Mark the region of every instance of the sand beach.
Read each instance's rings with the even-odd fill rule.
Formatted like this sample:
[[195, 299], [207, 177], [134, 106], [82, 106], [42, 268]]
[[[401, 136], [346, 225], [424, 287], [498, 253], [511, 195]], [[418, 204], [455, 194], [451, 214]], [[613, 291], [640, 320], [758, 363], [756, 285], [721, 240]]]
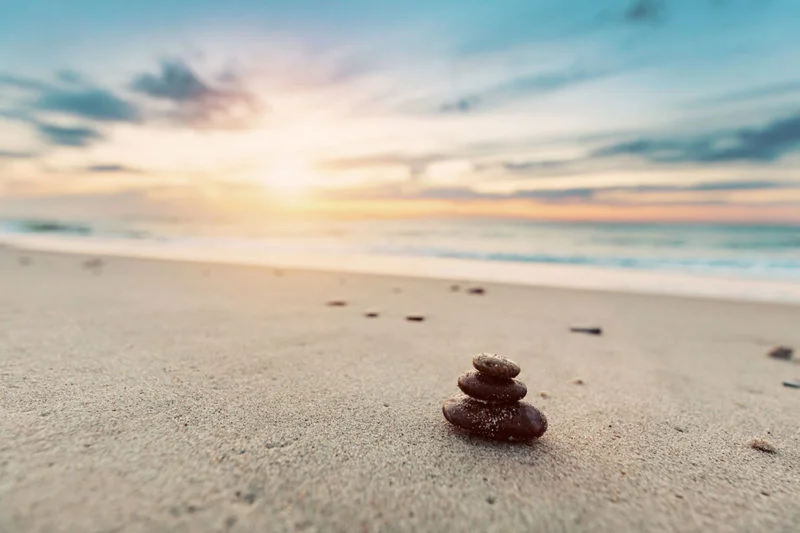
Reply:
[[[452, 281], [345, 273], [108, 257], [101, 263], [83, 265], [91, 256], [26, 251], [5, 247], [0, 258], [0, 532], [315, 531], [752, 531], [791, 532], [800, 528], [800, 390], [782, 386], [783, 380], [800, 378], [800, 364], [766, 357], [774, 345], [800, 346], [800, 306], [483, 283], [484, 295], [451, 289]], [[540, 440], [528, 445], [489, 442], [459, 433], [442, 418], [442, 400], [457, 394], [456, 379], [477, 352], [503, 353], [521, 365], [529, 400], [546, 414], [550, 427]], [[602, 326], [602, 337], [569, 332], [575, 327]], [[751, 448], [752, 438], [768, 441], [776, 453]], [[411, 314], [425, 316], [419, 323], [405, 320]]]

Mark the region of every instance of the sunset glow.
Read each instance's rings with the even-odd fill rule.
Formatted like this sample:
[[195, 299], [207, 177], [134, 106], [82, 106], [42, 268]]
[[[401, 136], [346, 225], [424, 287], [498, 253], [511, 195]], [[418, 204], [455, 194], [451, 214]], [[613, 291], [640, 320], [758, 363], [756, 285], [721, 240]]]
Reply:
[[[421, 8], [415, 4], [377, 7], [355, 0], [321, 13], [308, 6], [277, 2], [237, 4], [209, 30], [204, 21], [217, 12], [213, 2], [200, 1], [180, 9], [163, 4], [120, 6], [79, 19], [62, 3], [33, 0], [51, 15], [43, 22], [27, 9], [0, 21], [0, 47], [14, 50], [0, 75], [0, 215], [21, 212], [101, 212], [115, 205], [127, 212], [171, 216], [173, 209], [211, 216], [258, 204], [257, 212], [340, 213], [345, 216], [428, 213], [458, 216], [588, 219], [619, 219], [800, 221], [800, 108], [800, 79], [792, 74], [800, 46], [792, 23], [800, 14], [798, 4], [786, 1], [763, 6], [732, 2], [698, 2], [670, 8], [656, 2], [652, 10], [600, 9], [594, 3], [575, 0], [573, 8], [557, 8], [544, 0], [490, 10], [481, 3]], [[46, 45], [33, 38], [34, 29], [49, 36]], [[417, 14], [421, 9], [432, 23], [421, 24]], [[722, 23], [726, 32], [701, 30]], [[78, 42], [67, 35], [93, 35]], [[169, 203], [152, 200], [168, 195]]]

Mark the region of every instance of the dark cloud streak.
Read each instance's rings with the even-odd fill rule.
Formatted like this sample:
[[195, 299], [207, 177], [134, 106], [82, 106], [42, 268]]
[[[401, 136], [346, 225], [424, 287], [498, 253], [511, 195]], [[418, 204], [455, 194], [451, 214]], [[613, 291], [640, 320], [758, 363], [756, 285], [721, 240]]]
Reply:
[[32, 152], [22, 151], [18, 151], [0, 150], [0, 159], [31, 159], [36, 155]]
[[92, 165], [85, 168], [85, 171], [92, 173], [141, 173], [141, 170], [133, 168], [118, 164], [98, 164], [96, 165]]
[[36, 126], [38, 132], [51, 144], [62, 146], [77, 147], [84, 147], [103, 138], [102, 134], [98, 131], [92, 128], [86, 127], [65, 127], [49, 124], [38, 123]]
[[35, 102], [35, 107], [41, 110], [60, 112], [97, 121], [120, 122], [136, 122], [140, 116], [139, 110], [132, 104], [122, 99], [106, 89], [92, 88], [78, 91], [56, 89], [45, 91]]
[[759, 162], [773, 162], [800, 147], [800, 113], [787, 118], [777, 119], [761, 128], [745, 128], [703, 138], [685, 140], [681, 139], [658, 140], [654, 139], [639, 139], [604, 147], [594, 151], [591, 155], [596, 158], [626, 155], [641, 157], [652, 162], [663, 163], [711, 163], [740, 161]]
[[[168, 60], [161, 63], [160, 70], [157, 74], [147, 73], [136, 76], [129, 86], [132, 90], [154, 99], [169, 100], [176, 108], [166, 116], [176, 125], [193, 127], [234, 128], [246, 126], [254, 117], [263, 111], [264, 107], [257, 98], [237, 85], [216, 88], [203, 81], [200, 77], [188, 64], [181, 60]], [[234, 84], [238, 84], [238, 76], [234, 73], [228, 72], [220, 78]]]

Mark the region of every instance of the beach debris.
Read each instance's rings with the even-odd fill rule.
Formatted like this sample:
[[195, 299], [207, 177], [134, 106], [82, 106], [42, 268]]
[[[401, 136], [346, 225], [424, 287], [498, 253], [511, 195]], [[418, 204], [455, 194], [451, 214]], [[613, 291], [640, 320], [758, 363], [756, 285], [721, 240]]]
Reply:
[[347, 305], [347, 302], [342, 300], [334, 300], [327, 302], [327, 306], [332, 307], [343, 307]]
[[456, 284], [454, 284], [450, 286], [450, 291], [453, 292], [459, 292], [461, 288], [460, 285]]
[[481, 295], [485, 294], [485, 289], [482, 287], [473, 287], [468, 289], [467, 288], [467, 293], [470, 294], [477, 295]]
[[375, 318], [379, 317], [379, 313], [376, 311], [369, 311], [364, 313], [364, 317], [369, 318]]
[[768, 356], [775, 359], [786, 360], [791, 360], [793, 356], [794, 351], [791, 347], [783, 346], [776, 346], [768, 352]]
[[572, 383], [576, 385], [584, 385], [585, 383], [585, 381], [581, 378], [577, 378], [573, 380]]
[[101, 258], [94, 258], [83, 261], [82, 265], [84, 269], [91, 270], [97, 270], [101, 269], [104, 265], [104, 260]]
[[32, 260], [27, 256], [22, 256], [18, 258], [18, 264], [21, 266], [27, 266], [31, 264]]
[[763, 439], [756, 438], [750, 441], [749, 446], [754, 449], [766, 453], [773, 454], [777, 453], [777, 450], [773, 444]]
[[421, 315], [409, 315], [405, 317], [407, 321], [417, 322], [421, 322], [425, 320], [425, 316]]
[[800, 380], [796, 380], [792, 381], [784, 381], [782, 385], [786, 387], [800, 389]]
[[512, 378], [518, 375], [520, 369], [518, 365], [504, 357], [482, 352], [473, 358], [473, 365], [477, 371], [464, 374], [458, 379], [458, 386], [468, 397], [460, 396], [445, 400], [443, 406], [444, 417], [452, 424], [474, 435], [495, 440], [529, 441], [540, 437], [547, 429], [547, 419], [535, 406], [520, 401], [528, 393], [525, 384]]
[[571, 327], [569, 331], [576, 333], [582, 333], [599, 336], [602, 335], [602, 329], [599, 327]]

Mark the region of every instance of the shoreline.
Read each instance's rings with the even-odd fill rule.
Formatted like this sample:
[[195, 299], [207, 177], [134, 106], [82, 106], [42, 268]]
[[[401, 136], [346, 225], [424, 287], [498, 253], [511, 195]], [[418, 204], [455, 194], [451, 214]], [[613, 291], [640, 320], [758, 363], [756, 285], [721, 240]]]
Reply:
[[751, 279], [653, 271], [629, 270], [573, 265], [556, 265], [406, 256], [297, 254], [235, 249], [211, 249], [207, 247], [170, 245], [141, 241], [97, 238], [87, 239], [38, 235], [4, 235], [0, 243], [22, 250], [187, 262], [213, 264], [244, 265], [332, 272], [410, 277], [477, 283], [496, 283], [512, 285], [670, 296], [734, 301], [776, 303], [800, 305], [800, 283], [755, 278]]

